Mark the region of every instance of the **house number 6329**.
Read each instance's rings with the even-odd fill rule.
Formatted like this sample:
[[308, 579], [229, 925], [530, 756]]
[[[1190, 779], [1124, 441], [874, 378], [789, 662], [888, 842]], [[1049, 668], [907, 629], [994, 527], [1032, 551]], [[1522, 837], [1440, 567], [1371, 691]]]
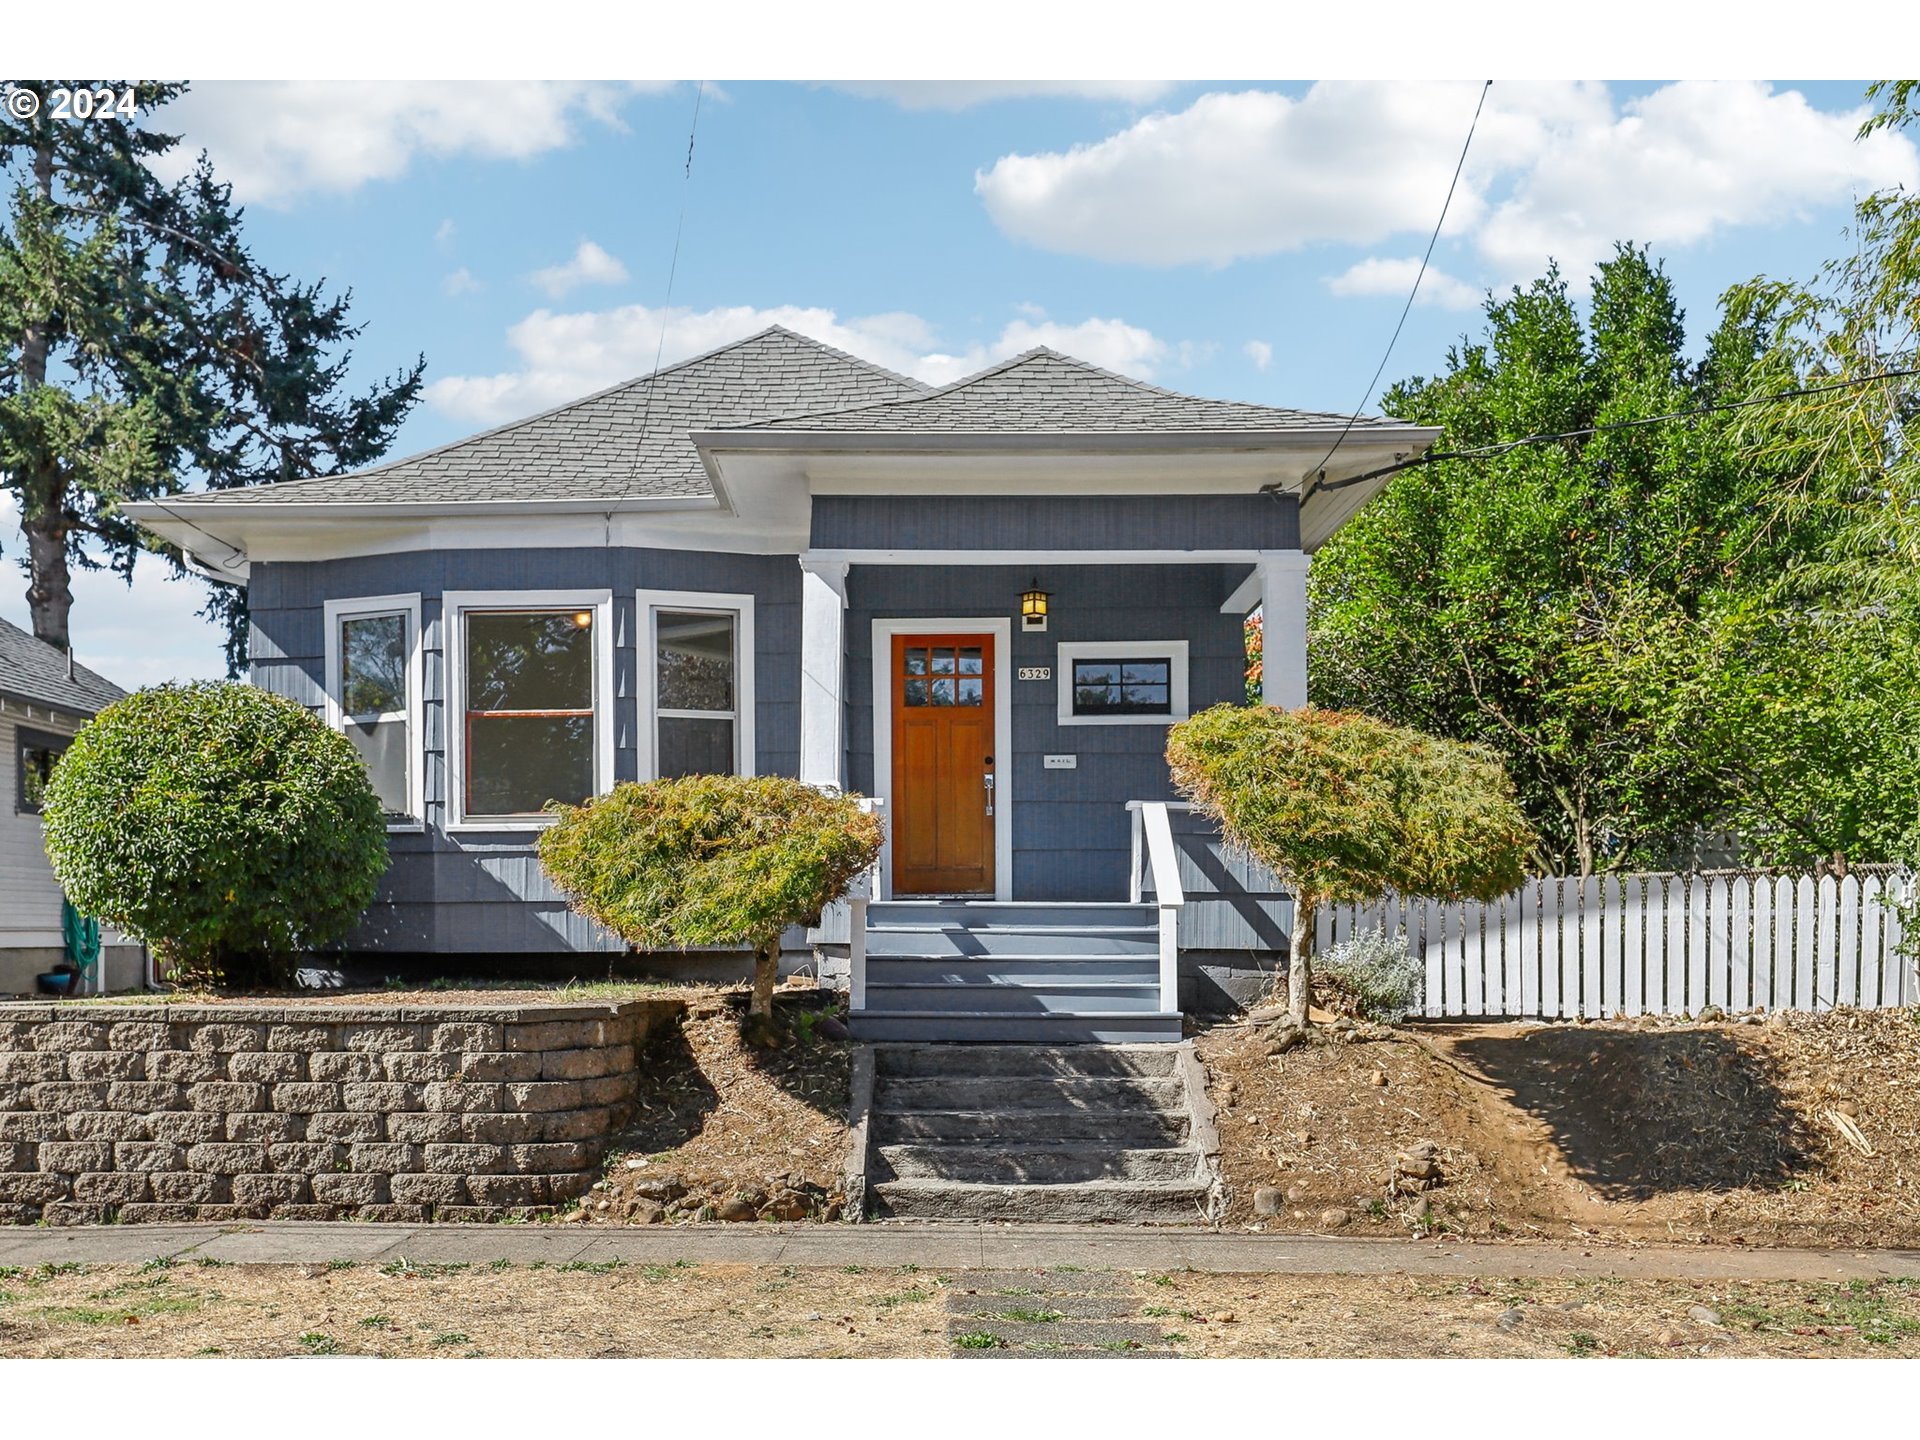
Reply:
[[1051, 668], [1043, 666], [1024, 666], [1018, 668], [1017, 676], [1019, 680], [1034, 680], [1043, 681], [1051, 679]]

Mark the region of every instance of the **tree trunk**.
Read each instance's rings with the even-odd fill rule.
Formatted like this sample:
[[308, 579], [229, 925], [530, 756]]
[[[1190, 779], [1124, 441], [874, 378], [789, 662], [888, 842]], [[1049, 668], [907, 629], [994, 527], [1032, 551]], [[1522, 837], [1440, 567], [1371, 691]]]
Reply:
[[777, 935], [770, 940], [757, 943], [754, 950], [755, 972], [748, 1015], [771, 1022], [773, 1011], [773, 995], [778, 977], [778, 964], [780, 953], [780, 940]]
[[[28, 544], [30, 583], [27, 595], [35, 636], [64, 650], [70, 644], [69, 617], [72, 600], [67, 559], [64, 490], [56, 456], [28, 464], [19, 473], [22, 529]], [[30, 405], [33, 391], [46, 385], [51, 344], [48, 321], [36, 318], [27, 321], [21, 339], [21, 383], [24, 396]], [[34, 189], [40, 201], [51, 202], [53, 194], [53, 154], [50, 136], [36, 146], [33, 165]]]
[[1296, 894], [1288, 974], [1288, 1000], [1290, 1016], [1297, 1025], [1307, 1026], [1311, 997], [1311, 959], [1319, 901], [1312, 896]]

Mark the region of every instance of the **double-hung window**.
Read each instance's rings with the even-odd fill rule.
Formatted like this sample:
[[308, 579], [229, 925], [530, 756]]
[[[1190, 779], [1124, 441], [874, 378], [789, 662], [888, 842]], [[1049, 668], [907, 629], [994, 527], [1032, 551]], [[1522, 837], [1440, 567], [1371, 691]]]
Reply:
[[1062, 725], [1120, 724], [1169, 724], [1188, 715], [1188, 658], [1186, 641], [1158, 642], [1077, 642], [1058, 645], [1058, 723]]
[[576, 804], [611, 784], [611, 734], [608, 699], [611, 667], [610, 602], [606, 592], [480, 593], [446, 596], [447, 645], [453, 659], [450, 703], [456, 728], [453, 788], [457, 823], [541, 823], [549, 801]]
[[754, 774], [753, 596], [697, 592], [642, 591], [638, 596], [642, 682], [642, 778], [668, 778], [693, 774]]
[[420, 606], [417, 594], [328, 601], [325, 607], [327, 684], [326, 695], [329, 722], [344, 733], [359, 753], [392, 829], [417, 826], [424, 815], [420, 724], [421, 700]]

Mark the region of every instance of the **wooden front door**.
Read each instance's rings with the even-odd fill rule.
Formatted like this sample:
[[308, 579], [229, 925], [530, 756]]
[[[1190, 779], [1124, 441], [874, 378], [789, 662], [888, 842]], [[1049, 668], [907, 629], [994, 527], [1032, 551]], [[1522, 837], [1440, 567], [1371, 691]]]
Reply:
[[895, 894], [991, 894], [995, 889], [995, 744], [994, 639], [992, 634], [896, 635], [892, 641], [892, 781], [893, 889]]

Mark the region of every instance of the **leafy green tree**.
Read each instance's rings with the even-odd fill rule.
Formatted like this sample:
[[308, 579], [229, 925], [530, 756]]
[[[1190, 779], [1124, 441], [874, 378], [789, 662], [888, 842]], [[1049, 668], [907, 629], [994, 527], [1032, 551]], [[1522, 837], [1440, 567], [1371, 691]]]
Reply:
[[859, 808], [858, 797], [829, 793], [785, 776], [700, 775], [621, 785], [578, 806], [554, 805], [559, 820], [540, 834], [536, 847], [544, 870], [576, 910], [636, 947], [747, 944], [756, 958], [750, 1015], [763, 1034], [770, 1032], [781, 936], [788, 927], [815, 921], [825, 906], [843, 897], [879, 855], [882, 833], [877, 817]]
[[356, 748], [297, 702], [237, 682], [208, 683], [145, 689], [108, 707], [83, 727], [57, 763], [43, 799], [45, 842], [55, 875], [77, 909], [151, 943], [176, 980], [236, 988], [287, 985], [296, 954], [329, 945], [351, 928], [372, 900], [389, 860], [384, 817]]
[[[1488, 303], [1483, 337], [1454, 346], [1439, 377], [1407, 381], [1384, 397], [1387, 411], [1443, 428], [1442, 450], [1490, 449], [1493, 453], [1403, 471], [1317, 555], [1309, 592], [1312, 699], [1489, 747], [1503, 758], [1542, 840], [1542, 867], [1590, 873], [1597, 868], [1664, 858], [1673, 837], [1737, 800], [1727, 772], [1642, 679], [1646, 636], [1674, 634], [1723, 601], [1769, 584], [1783, 565], [1816, 547], [1819, 516], [1769, 524], [1765, 499], [1774, 475], [1742, 453], [1727, 422], [1705, 420], [1601, 429], [1742, 396], [1769, 332], [1759, 317], [1730, 318], [1713, 333], [1701, 364], [1685, 359], [1682, 316], [1666, 274], [1643, 250], [1624, 246], [1598, 267], [1584, 320], [1558, 271]], [[1596, 431], [1546, 443], [1494, 448], [1526, 436]]]
[[[69, 643], [70, 567], [110, 568], [129, 576], [144, 542], [118, 511], [125, 501], [177, 494], [192, 479], [214, 488], [329, 474], [366, 465], [382, 455], [419, 394], [423, 361], [357, 395], [346, 392], [347, 344], [361, 332], [348, 318], [348, 300], [261, 267], [245, 247], [241, 212], [204, 157], [178, 183], [162, 183], [150, 166], [180, 142], [149, 123], [185, 86], [158, 82], [26, 81], [13, 85], [39, 98], [37, 114], [23, 120], [0, 107], [0, 163], [9, 191], [0, 226], [0, 480], [20, 501], [33, 631], [56, 646]], [[116, 110], [82, 121], [52, 117], [51, 92], [103, 87], [136, 97], [132, 116]], [[217, 585], [205, 614], [228, 623], [228, 665], [235, 674], [245, 660], [244, 592]]]
[[1289, 973], [1289, 1009], [1296, 1024], [1307, 1024], [1315, 923], [1321, 904], [1374, 900], [1388, 891], [1442, 900], [1493, 899], [1520, 884], [1535, 837], [1498, 759], [1489, 749], [1431, 737], [1363, 715], [1321, 709], [1218, 705], [1170, 728], [1166, 753], [1175, 784], [1235, 844], [1272, 870], [1294, 896]]

